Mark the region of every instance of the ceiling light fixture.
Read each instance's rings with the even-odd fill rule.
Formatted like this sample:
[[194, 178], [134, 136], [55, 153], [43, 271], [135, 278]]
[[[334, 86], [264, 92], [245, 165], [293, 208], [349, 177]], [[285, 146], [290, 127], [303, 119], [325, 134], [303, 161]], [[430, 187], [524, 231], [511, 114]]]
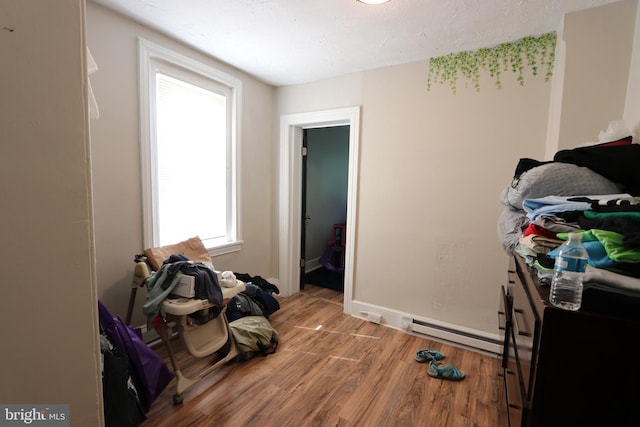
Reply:
[[367, 4], [372, 4], [372, 5], [385, 3], [391, 1], [389, 0], [356, 0], [358, 1]]

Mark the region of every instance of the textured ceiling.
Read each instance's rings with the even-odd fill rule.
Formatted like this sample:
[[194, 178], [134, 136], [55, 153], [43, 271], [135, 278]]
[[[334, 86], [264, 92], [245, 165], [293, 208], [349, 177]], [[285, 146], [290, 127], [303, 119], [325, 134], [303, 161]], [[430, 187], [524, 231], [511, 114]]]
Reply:
[[278, 86], [310, 82], [343, 74], [416, 61], [453, 52], [491, 46], [531, 35], [538, 35], [558, 29], [565, 13], [603, 5], [617, 0], [396, 0], [380, 5], [368, 5], [352, 0], [90, 0], [129, 17], [238, 68], [267, 83]]

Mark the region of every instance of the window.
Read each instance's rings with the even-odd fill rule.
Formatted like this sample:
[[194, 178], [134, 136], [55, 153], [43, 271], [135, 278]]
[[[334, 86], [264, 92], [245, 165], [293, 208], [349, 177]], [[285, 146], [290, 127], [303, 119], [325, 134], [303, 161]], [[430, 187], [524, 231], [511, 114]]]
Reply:
[[141, 146], [142, 160], [144, 243], [146, 247], [162, 246], [199, 236], [212, 255], [240, 250], [241, 246], [237, 180], [237, 150], [241, 85], [240, 81], [217, 70], [140, 38], [139, 46], [141, 105]]

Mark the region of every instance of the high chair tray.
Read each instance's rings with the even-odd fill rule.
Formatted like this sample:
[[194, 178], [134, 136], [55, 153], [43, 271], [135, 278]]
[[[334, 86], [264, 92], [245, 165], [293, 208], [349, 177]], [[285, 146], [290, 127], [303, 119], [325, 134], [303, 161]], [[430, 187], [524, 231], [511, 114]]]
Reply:
[[[214, 306], [207, 299], [183, 298], [177, 298], [173, 299], [167, 298], [162, 302], [162, 309], [165, 313], [175, 315], [187, 315], [203, 309]], [[246, 289], [244, 282], [237, 280], [236, 282], [236, 286], [232, 288], [222, 287], [223, 300], [227, 300], [238, 294]]]

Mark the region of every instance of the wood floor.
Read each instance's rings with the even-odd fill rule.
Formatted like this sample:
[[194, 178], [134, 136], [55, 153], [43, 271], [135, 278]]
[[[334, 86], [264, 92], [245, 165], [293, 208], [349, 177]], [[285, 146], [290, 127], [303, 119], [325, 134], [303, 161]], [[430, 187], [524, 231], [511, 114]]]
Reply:
[[[182, 405], [173, 405], [174, 382], [154, 401], [143, 427], [169, 426], [346, 426], [493, 427], [499, 425], [498, 411], [500, 399], [499, 359], [414, 336], [393, 329], [357, 319], [343, 314], [342, 293], [308, 285], [305, 290], [287, 298], [278, 298], [282, 308], [270, 317], [271, 323], [279, 331], [280, 343], [276, 353], [244, 362], [233, 362], [219, 369], [186, 391]], [[437, 349], [446, 355], [444, 361], [464, 371], [467, 378], [458, 382], [436, 379], [427, 375], [427, 366], [414, 361], [415, 351], [424, 348]], [[211, 360], [191, 358], [176, 341], [175, 349], [183, 371], [188, 374], [206, 365]], [[166, 353], [161, 345], [155, 349], [165, 358]], [[184, 363], [188, 360], [198, 361], [186, 369]]]

